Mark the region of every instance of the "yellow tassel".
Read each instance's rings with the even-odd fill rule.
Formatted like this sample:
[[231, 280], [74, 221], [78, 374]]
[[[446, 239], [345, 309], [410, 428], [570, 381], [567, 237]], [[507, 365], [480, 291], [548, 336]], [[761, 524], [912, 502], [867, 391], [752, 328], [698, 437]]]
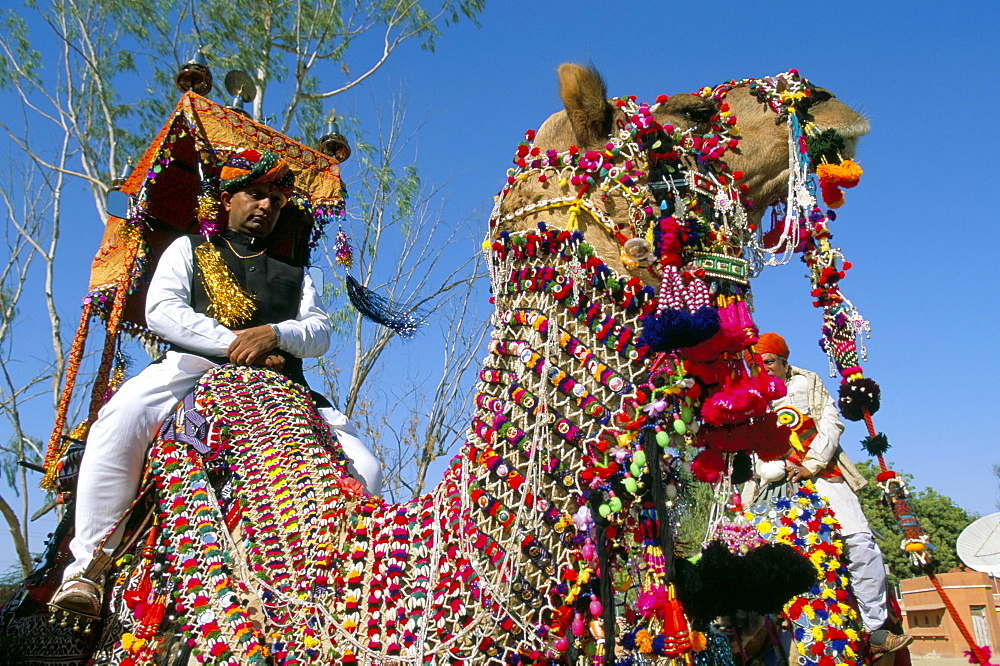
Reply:
[[198, 199], [198, 207], [197, 218], [202, 227], [213, 224], [219, 216], [221, 205], [219, 201], [215, 196], [208, 194], [201, 194]]
[[574, 231], [578, 230], [578, 217], [581, 206], [578, 200], [572, 204], [569, 209], [569, 218], [566, 227], [566, 231]]
[[210, 301], [207, 314], [229, 328], [251, 319], [255, 311], [255, 304], [252, 296], [239, 285], [218, 251], [211, 242], [205, 242], [195, 249], [196, 260], [202, 276], [202, 281]]

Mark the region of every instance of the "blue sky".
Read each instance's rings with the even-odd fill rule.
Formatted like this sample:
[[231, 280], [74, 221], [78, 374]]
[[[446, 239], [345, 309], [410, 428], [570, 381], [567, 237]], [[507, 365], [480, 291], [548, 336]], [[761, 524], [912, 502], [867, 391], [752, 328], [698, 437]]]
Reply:
[[[996, 144], [998, 8], [994, 2], [687, 3], [633, 2], [629, 4], [585, 1], [571, 3], [492, 1], [475, 26], [467, 22], [445, 29], [433, 54], [406, 45], [370, 82], [333, 102], [340, 114], [356, 117], [373, 130], [373, 106], [402, 91], [411, 125], [421, 127], [413, 152], [424, 182], [445, 184], [445, 215], [475, 231], [467, 251], [476, 252], [492, 202], [522, 134], [560, 108], [554, 69], [562, 62], [592, 62], [605, 76], [611, 96], [632, 94], [651, 102], [661, 93], [689, 92], [735, 78], [772, 75], [794, 68], [867, 116], [873, 130], [859, 145], [858, 160], [866, 173], [833, 222], [834, 243], [854, 266], [840, 286], [873, 326], [865, 372], [882, 386], [882, 409], [874, 416], [877, 430], [887, 433], [892, 448], [886, 457], [896, 469], [915, 475], [915, 488], [933, 487], [972, 512], [995, 512], [999, 486], [991, 466], [1000, 461], [994, 430], [1000, 363], [988, 336], [998, 328], [995, 244], [997, 186], [989, 166]], [[828, 362], [818, 347], [821, 313], [811, 306], [805, 267], [796, 260], [786, 266], [768, 269], [754, 286], [758, 326], [784, 334], [791, 348], [791, 363], [825, 374]], [[85, 289], [88, 260], [99, 241], [100, 221], [88, 218], [67, 226], [65, 243], [88, 249], [67, 260], [58, 277], [70, 323]], [[841, 443], [851, 457], [862, 459], [863, 424], [849, 424]], [[352, 162], [345, 163], [344, 178], [352, 179]], [[33, 334], [28, 323], [18, 333]], [[0, 556], [9, 544], [0, 540]]]

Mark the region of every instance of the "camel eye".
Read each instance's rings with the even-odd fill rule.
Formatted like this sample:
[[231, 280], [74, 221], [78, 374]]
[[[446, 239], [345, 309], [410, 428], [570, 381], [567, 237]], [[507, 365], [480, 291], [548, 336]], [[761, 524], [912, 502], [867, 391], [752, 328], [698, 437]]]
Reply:
[[834, 95], [829, 91], [823, 88], [817, 87], [811, 87], [810, 90], [812, 101], [815, 103], [827, 101], [834, 98]]
[[715, 113], [714, 108], [703, 108], [695, 108], [686, 110], [684, 115], [690, 120], [692, 121], [701, 123], [708, 122]]

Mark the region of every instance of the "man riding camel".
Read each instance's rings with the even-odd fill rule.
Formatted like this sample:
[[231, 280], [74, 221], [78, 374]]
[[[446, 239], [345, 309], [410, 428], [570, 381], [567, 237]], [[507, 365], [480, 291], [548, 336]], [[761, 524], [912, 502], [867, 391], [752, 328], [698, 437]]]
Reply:
[[[220, 201], [228, 217], [227, 228], [207, 242], [200, 236], [179, 237], [162, 253], [148, 288], [145, 312], [149, 329], [171, 344], [165, 356], [125, 383], [103, 407], [90, 430], [79, 474], [75, 510], [75, 535], [69, 547], [74, 559], [65, 569], [63, 583], [52, 599], [52, 607], [86, 618], [97, 618], [102, 604], [102, 579], [114, 550], [121, 541], [125, 515], [137, 494], [148, 447], [163, 421], [209, 369], [225, 363], [262, 366], [276, 370], [306, 388], [301, 359], [320, 356], [328, 350], [331, 324], [308, 272], [273, 253], [267, 241], [294, 187], [294, 176], [287, 163], [270, 151], [248, 149], [233, 151], [222, 170]], [[356, 436], [347, 419], [318, 394], [313, 394], [322, 413], [350, 460], [349, 468], [372, 495], [381, 493], [381, 470], [377, 461]], [[228, 304], [221, 299], [244, 302], [240, 317], [223, 316]]]
[[789, 349], [784, 339], [775, 333], [763, 333], [756, 347], [768, 374], [785, 381], [788, 395], [771, 403], [771, 409], [793, 408], [801, 415], [812, 419], [816, 431], [804, 452], [773, 463], [758, 463], [757, 469], [762, 485], [812, 480], [819, 494], [827, 499], [840, 526], [851, 584], [865, 629], [870, 635], [869, 644], [874, 657], [901, 649], [913, 641], [912, 636], [895, 634], [887, 630], [889, 606], [885, 563], [856, 494], [866, 483], [840, 447], [839, 440], [844, 428], [833, 400], [817, 374], [788, 364]]

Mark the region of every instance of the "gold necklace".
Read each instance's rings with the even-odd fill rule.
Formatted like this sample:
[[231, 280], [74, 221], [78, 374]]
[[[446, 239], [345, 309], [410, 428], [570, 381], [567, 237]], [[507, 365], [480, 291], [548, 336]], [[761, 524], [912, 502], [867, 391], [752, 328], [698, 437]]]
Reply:
[[229, 241], [229, 240], [224, 237], [222, 238], [229, 248], [238, 258], [243, 259], [248, 259], [257, 257], [263, 254], [266, 250], [266, 248], [255, 254], [245, 256], [238, 253]]

